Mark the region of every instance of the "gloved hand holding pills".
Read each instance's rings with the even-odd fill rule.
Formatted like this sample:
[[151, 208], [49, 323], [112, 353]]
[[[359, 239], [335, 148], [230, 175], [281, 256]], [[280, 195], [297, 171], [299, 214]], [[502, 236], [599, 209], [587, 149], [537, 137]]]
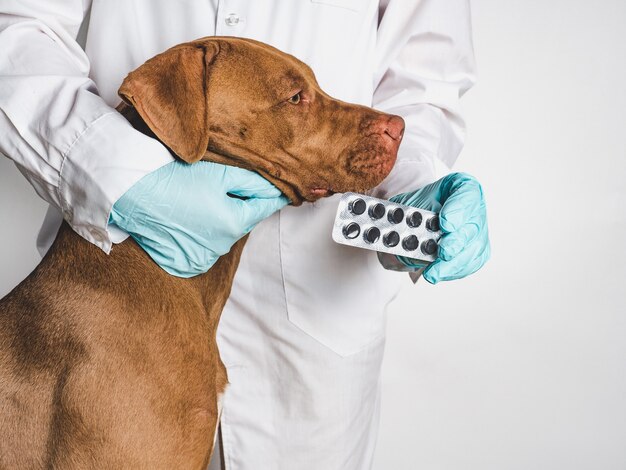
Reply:
[[333, 239], [339, 243], [377, 251], [380, 262], [388, 269], [413, 271], [410, 276], [415, 281], [422, 272], [429, 283], [463, 278], [481, 268], [490, 257], [490, 249], [485, 202], [481, 185], [474, 177], [463, 173], [452, 173], [420, 189], [395, 196], [389, 201], [348, 193], [341, 198], [333, 230]]

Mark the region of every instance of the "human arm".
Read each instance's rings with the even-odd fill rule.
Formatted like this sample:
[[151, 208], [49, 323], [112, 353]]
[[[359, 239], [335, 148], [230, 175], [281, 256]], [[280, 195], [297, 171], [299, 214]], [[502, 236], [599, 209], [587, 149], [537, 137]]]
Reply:
[[[406, 123], [404, 138], [398, 153], [398, 160], [392, 172], [377, 190], [376, 196], [388, 198], [397, 194], [392, 200], [428, 210], [441, 211], [441, 225], [444, 232], [437, 260], [425, 270], [424, 277], [431, 283], [463, 277], [479, 269], [490, 256], [485, 203], [482, 188], [475, 178], [462, 174], [451, 174], [433, 183], [436, 176], [436, 159], [451, 168], [463, 146], [465, 127], [459, 105], [461, 96], [473, 85], [475, 68], [471, 37], [469, 0], [407, 2], [400, 0], [390, 0], [381, 4], [381, 19], [379, 29], [379, 41], [380, 80], [374, 96], [374, 105], [380, 109], [403, 116]], [[422, 268], [420, 263], [407, 258], [398, 258], [403, 264], [412, 268]]]
[[464, 144], [465, 126], [460, 107], [460, 99], [475, 82], [475, 66], [471, 35], [469, 0], [424, 0], [417, 2], [406, 0], [381, 0], [377, 46], [377, 71], [374, 79], [376, 86], [372, 104], [377, 109], [402, 116], [406, 124], [404, 136], [398, 152], [398, 159], [392, 172], [376, 190], [375, 196], [385, 198], [423, 186], [434, 181], [436, 177], [435, 159], [451, 168]]
[[112, 206], [131, 186], [147, 174], [173, 160], [168, 150], [156, 140], [139, 133], [111, 106], [100, 97], [96, 86], [89, 76], [89, 59], [76, 41], [79, 28], [90, 5], [88, 0], [30, 1], [5, 0], [0, 5], [0, 140], [0, 151], [12, 160], [42, 198], [61, 210], [65, 219], [76, 232], [108, 253], [112, 243], [107, 223]]

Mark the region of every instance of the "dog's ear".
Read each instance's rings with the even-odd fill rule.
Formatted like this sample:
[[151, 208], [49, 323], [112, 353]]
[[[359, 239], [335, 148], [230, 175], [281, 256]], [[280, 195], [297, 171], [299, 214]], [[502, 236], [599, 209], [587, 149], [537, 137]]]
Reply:
[[125, 78], [118, 92], [121, 98], [136, 109], [141, 117], [158, 138], [183, 160], [190, 163], [200, 160], [207, 150], [209, 139], [207, 82], [209, 78], [211, 65], [219, 53], [218, 42], [207, 42], [200, 44], [190, 44], [174, 47], [154, 57], [132, 72]]

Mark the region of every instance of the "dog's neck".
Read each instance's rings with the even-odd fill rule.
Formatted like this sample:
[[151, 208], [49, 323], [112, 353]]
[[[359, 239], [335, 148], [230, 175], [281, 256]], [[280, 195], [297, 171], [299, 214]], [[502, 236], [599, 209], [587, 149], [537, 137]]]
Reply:
[[[159, 277], [164, 276], [163, 282], [181, 284], [181, 288], [194, 290], [202, 299], [208, 311], [212, 310], [215, 314], [216, 306], [220, 306], [218, 316], [229, 294], [233, 279], [247, 236], [241, 239], [231, 248], [230, 252], [220, 257], [213, 267], [206, 273], [187, 279], [180, 278], [168, 275], [156, 265], [152, 259], [130, 238], [113, 249], [112, 256], [106, 261], [101, 258], [102, 253], [91, 244], [85, 243], [68, 226], [61, 229], [53, 247], [64, 246], [62, 251], [74, 253], [75, 257], [81, 258], [81, 264], [89, 265], [90, 259], [96, 264], [104, 261], [109, 265], [114, 264], [117, 274], [123, 277], [123, 271], [126, 265], [125, 260], [132, 259], [134, 266], [146, 275], [145, 282], [150, 282], [150, 276]], [[134, 108], [122, 102], [116, 109], [129, 121], [134, 128], [148, 136], [156, 137], [144, 122]]]

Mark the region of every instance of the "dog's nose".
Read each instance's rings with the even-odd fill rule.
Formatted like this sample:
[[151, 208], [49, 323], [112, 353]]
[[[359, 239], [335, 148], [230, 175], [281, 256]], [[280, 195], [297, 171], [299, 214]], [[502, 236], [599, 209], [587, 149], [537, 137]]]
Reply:
[[405, 126], [404, 120], [401, 117], [393, 115], [385, 121], [383, 126], [384, 134], [388, 135], [391, 139], [395, 140], [399, 140], [402, 138]]
[[385, 128], [385, 133], [395, 140], [399, 140], [402, 138], [405, 126], [404, 120], [400, 117], [394, 115], [389, 118], [386, 129]]

